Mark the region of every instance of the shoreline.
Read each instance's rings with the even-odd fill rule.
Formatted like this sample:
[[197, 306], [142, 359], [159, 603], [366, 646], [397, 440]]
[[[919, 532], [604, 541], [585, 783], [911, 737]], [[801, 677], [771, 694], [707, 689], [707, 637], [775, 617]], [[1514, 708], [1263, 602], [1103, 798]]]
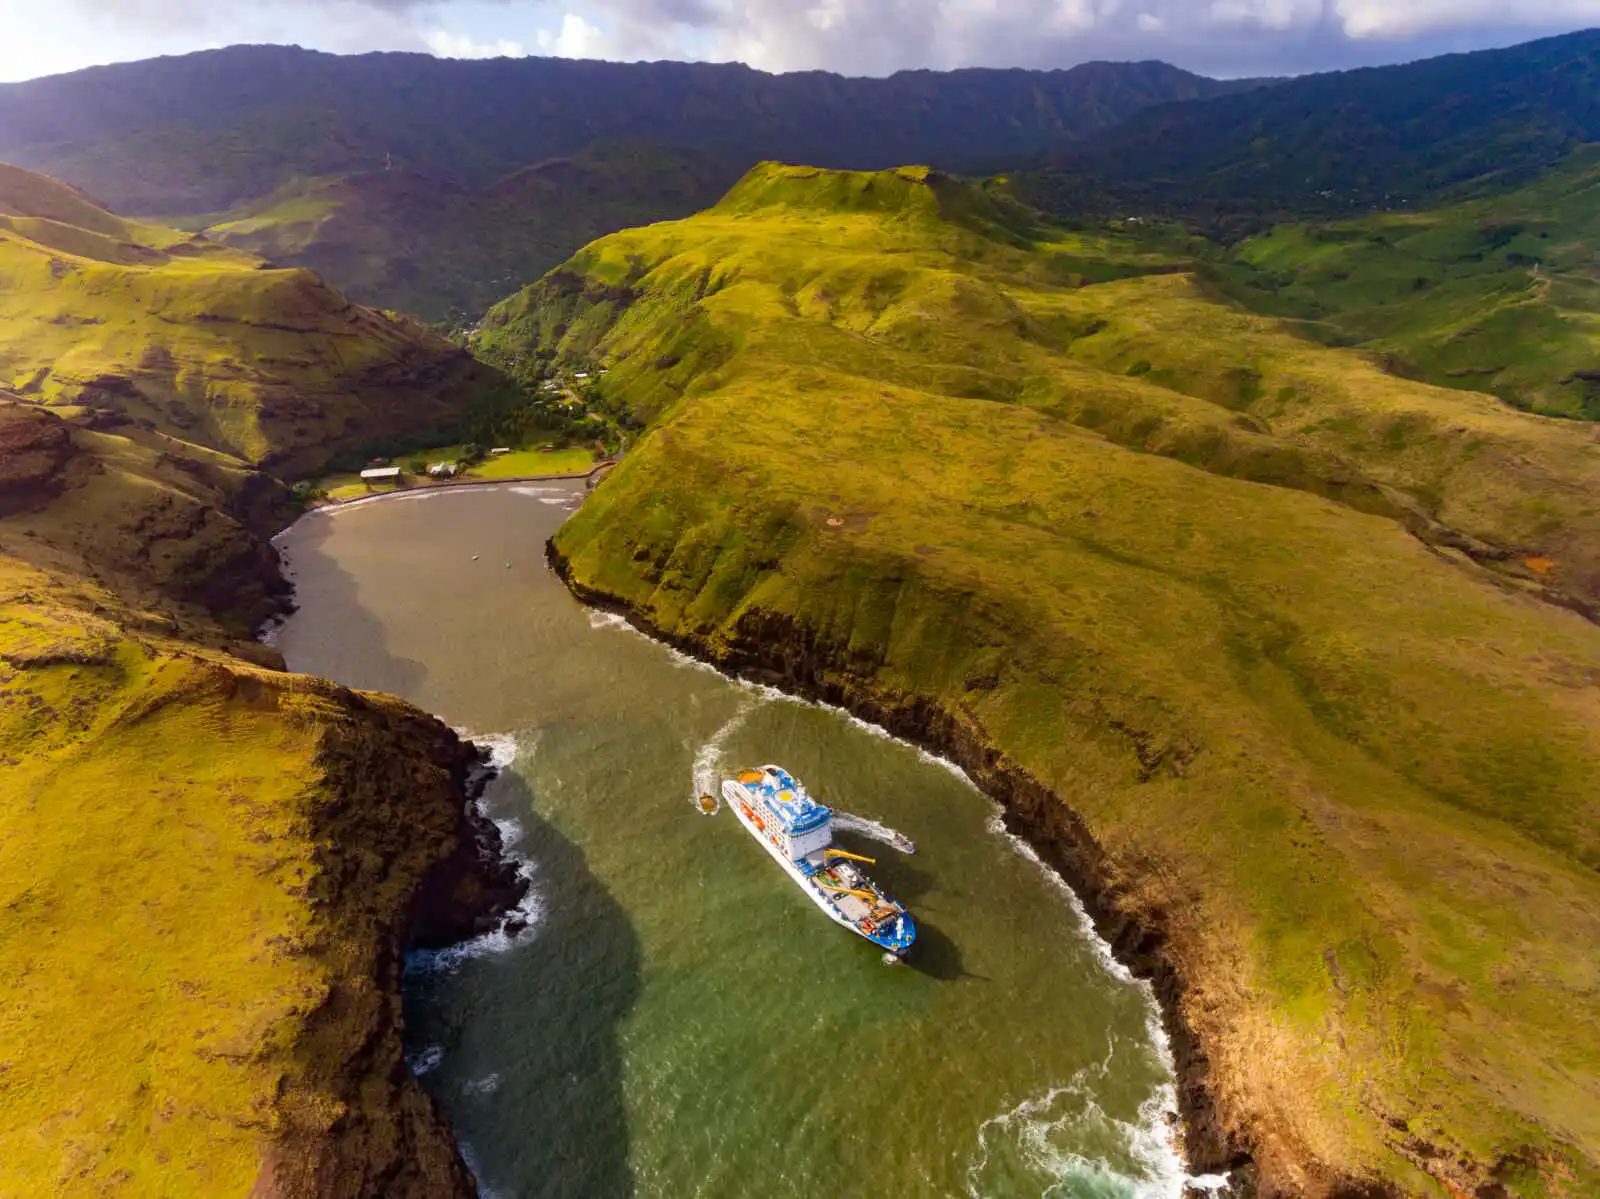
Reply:
[[[402, 1186], [396, 1194], [473, 1199], [480, 1191], [479, 1181], [446, 1114], [425, 1090], [405, 1054], [403, 1007], [407, 958], [414, 952], [447, 952], [499, 931], [518, 936], [523, 926], [513, 927], [532, 883], [515, 854], [507, 851], [500, 828], [483, 808], [483, 795], [504, 769], [489, 744], [464, 735], [439, 716], [398, 697], [392, 697], [422, 722], [432, 726], [442, 742], [460, 747], [450, 769], [456, 836], [452, 852], [434, 859], [415, 880], [392, 928], [380, 931], [376, 967], [367, 980], [383, 995], [389, 1021], [372, 1035], [378, 1040], [394, 1039], [384, 1071], [398, 1067], [416, 1099], [401, 1095], [395, 1114], [407, 1109], [434, 1134], [452, 1160], [442, 1166], [442, 1176], [421, 1163], [426, 1180], [420, 1190]], [[322, 1192], [314, 1177], [330, 1169], [337, 1175], [350, 1167], [347, 1147], [334, 1129], [318, 1137], [290, 1137], [268, 1145], [256, 1189], [267, 1199], [287, 1199]], [[268, 647], [278, 661], [268, 668], [285, 675], [293, 674], [276, 649], [276, 633], [297, 609], [297, 584], [276, 542], [318, 508], [304, 510], [268, 540], [283, 588], [280, 607], [255, 628], [252, 643]], [[417, 488], [318, 507], [331, 508], [434, 489]], [[349, 690], [341, 684], [313, 675], [320, 685]], [[552, 477], [569, 481], [591, 477], [600, 467], [582, 475]], [[520, 483], [516, 480], [479, 481], [478, 486]]]
[[[386, 491], [377, 491], [346, 499], [323, 499], [308, 504], [300, 516], [326, 509], [334, 509], [381, 500], [435, 491], [481, 488], [543, 482], [588, 481], [618, 465], [618, 461], [614, 459], [597, 463], [587, 471], [550, 474], [516, 476], [494, 479], [466, 479], [432, 480]], [[298, 521], [299, 517], [282, 531], [275, 537]]]
[[[1104, 868], [1104, 854], [1080, 819], [1052, 792], [937, 708], [916, 696], [893, 706], [874, 696], [816, 682], [786, 665], [775, 665], [753, 653], [716, 655], [701, 641], [664, 632], [626, 602], [577, 582], [553, 539], [546, 543], [546, 562], [577, 600], [593, 609], [615, 614], [643, 635], [731, 679], [773, 688], [796, 698], [830, 707], [878, 728], [959, 768], [977, 790], [999, 807], [1005, 829], [1028, 845], [1077, 897], [1095, 933], [1133, 977], [1150, 986], [1171, 1056], [1180, 1125], [1175, 1140], [1190, 1179], [1220, 1174], [1229, 1180], [1223, 1193], [1242, 1197], [1292, 1194], [1258, 1178], [1254, 1129], [1229, 1130], [1210, 1077], [1209, 1057], [1183, 1012], [1182, 999], [1190, 984], [1165, 949], [1166, 931], [1129, 915], [1117, 902], [1118, 884]], [[1220, 1193], [1191, 1183], [1184, 1194], [1198, 1199]]]

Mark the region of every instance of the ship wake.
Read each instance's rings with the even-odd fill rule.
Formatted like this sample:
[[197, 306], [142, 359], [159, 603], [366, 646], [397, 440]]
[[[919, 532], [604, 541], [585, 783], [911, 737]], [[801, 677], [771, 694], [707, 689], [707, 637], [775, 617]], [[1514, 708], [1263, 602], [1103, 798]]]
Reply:
[[886, 845], [906, 854], [915, 854], [915, 843], [904, 834], [875, 820], [841, 811], [835, 810], [833, 819], [834, 827]]
[[695, 754], [692, 769], [690, 802], [698, 806], [701, 797], [709, 795], [720, 808], [720, 779], [726, 772], [726, 744], [738, 732], [753, 713], [768, 701], [760, 695], [747, 695], [731, 717], [720, 726]]

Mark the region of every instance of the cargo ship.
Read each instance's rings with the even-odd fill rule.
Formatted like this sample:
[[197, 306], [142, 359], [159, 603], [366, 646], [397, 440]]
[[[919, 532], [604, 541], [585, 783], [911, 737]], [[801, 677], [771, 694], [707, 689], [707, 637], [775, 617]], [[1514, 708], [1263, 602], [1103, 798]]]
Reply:
[[722, 795], [740, 821], [830, 918], [900, 959], [911, 948], [916, 936], [916, 925], [903, 906], [887, 897], [862, 871], [859, 864], [872, 865], [874, 861], [833, 847], [832, 810], [814, 801], [797, 779], [781, 768], [771, 765], [743, 772], [722, 784]]

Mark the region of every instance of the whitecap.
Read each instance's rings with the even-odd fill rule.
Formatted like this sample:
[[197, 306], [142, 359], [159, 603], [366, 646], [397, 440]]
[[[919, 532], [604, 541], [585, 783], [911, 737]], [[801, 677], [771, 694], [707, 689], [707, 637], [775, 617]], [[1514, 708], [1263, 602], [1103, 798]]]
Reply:
[[[500, 833], [503, 854], [515, 864], [519, 877], [528, 884], [522, 900], [506, 914], [498, 927], [473, 939], [439, 949], [417, 949], [407, 954], [405, 968], [407, 974], [451, 973], [472, 959], [506, 953], [526, 939], [537, 926], [544, 912], [544, 902], [536, 884], [536, 862], [517, 850], [525, 833], [521, 824], [511, 815], [497, 815], [486, 805], [490, 787], [474, 804], [477, 813], [492, 822]], [[497, 774], [507, 768], [532, 747], [510, 734], [478, 734], [457, 730], [461, 738], [489, 749], [489, 765]], [[507, 932], [506, 924], [519, 925], [517, 932]]]
[[[1084, 938], [1107, 973], [1123, 984], [1137, 987], [1142, 993], [1146, 1015], [1146, 1031], [1150, 1045], [1170, 1075], [1174, 1058], [1155, 993], [1148, 981], [1138, 979], [1114, 954], [1109, 943], [1100, 937], [1079, 894], [1024, 840], [1006, 829], [1001, 806], [995, 803], [987, 830], [1005, 840], [1014, 851], [1035, 865], [1050, 885], [1059, 892], [1079, 922]], [[637, 628], [620, 615], [590, 609], [591, 628], [625, 629], [663, 650], [678, 664], [709, 672], [774, 702], [791, 702], [832, 712], [862, 731], [913, 750], [923, 762], [938, 767], [981, 793], [969, 775], [956, 763], [900, 739], [881, 726], [868, 722], [837, 706], [805, 699], [772, 687], [725, 674], [715, 666], [686, 654]], [[1142, 1109], [1139, 1124], [1132, 1126], [1145, 1159], [1156, 1178], [1176, 1181], [1173, 1188], [1134, 1192], [1138, 1198], [1180, 1194], [1185, 1184], [1201, 1190], [1223, 1190], [1228, 1184], [1224, 1176], [1204, 1175], [1191, 1178], [1185, 1173], [1180, 1153], [1172, 1142], [1171, 1129], [1176, 1126], [1177, 1104], [1175, 1087], [1169, 1085], [1160, 1089]]]
[[463, 1160], [472, 1174], [477, 1183], [477, 1193], [478, 1199], [501, 1199], [500, 1194], [489, 1187], [483, 1179], [483, 1172], [477, 1160], [476, 1150], [466, 1141], [457, 1137], [457, 1143]]
[[[1029, 1173], [1041, 1199], [1086, 1191], [1096, 1194], [1112, 1194], [1128, 1199], [1180, 1199], [1188, 1188], [1217, 1191], [1227, 1188], [1228, 1178], [1218, 1175], [1189, 1176], [1174, 1140], [1176, 1098], [1174, 1086], [1164, 1083], [1140, 1106], [1134, 1119], [1124, 1121], [1105, 1112], [1096, 1098], [1091, 1084], [1109, 1076], [1110, 1053], [1106, 1060], [1079, 1071], [1071, 1080], [1022, 1101], [979, 1126], [975, 1155], [967, 1170], [968, 1193], [975, 1199], [989, 1199], [985, 1177], [992, 1169]], [[1008, 1176], [1005, 1195], [1016, 1193], [1017, 1179]]]
[[494, 1093], [499, 1087], [501, 1080], [499, 1073], [491, 1073], [483, 1078], [469, 1081], [463, 1084], [462, 1089], [463, 1093], [469, 1095], [481, 1095]]
[[419, 1077], [431, 1072], [439, 1066], [443, 1058], [443, 1050], [441, 1046], [431, 1045], [407, 1054], [405, 1058], [407, 1067], [414, 1076]]

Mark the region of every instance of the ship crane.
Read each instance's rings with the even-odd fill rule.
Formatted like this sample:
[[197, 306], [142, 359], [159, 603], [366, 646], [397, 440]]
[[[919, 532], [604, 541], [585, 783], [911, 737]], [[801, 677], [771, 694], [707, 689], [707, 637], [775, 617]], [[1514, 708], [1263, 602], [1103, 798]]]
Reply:
[[825, 856], [830, 859], [835, 858], [844, 859], [873, 865], [877, 864], [875, 859], [851, 853], [837, 849], [830, 848], [825, 851]]

